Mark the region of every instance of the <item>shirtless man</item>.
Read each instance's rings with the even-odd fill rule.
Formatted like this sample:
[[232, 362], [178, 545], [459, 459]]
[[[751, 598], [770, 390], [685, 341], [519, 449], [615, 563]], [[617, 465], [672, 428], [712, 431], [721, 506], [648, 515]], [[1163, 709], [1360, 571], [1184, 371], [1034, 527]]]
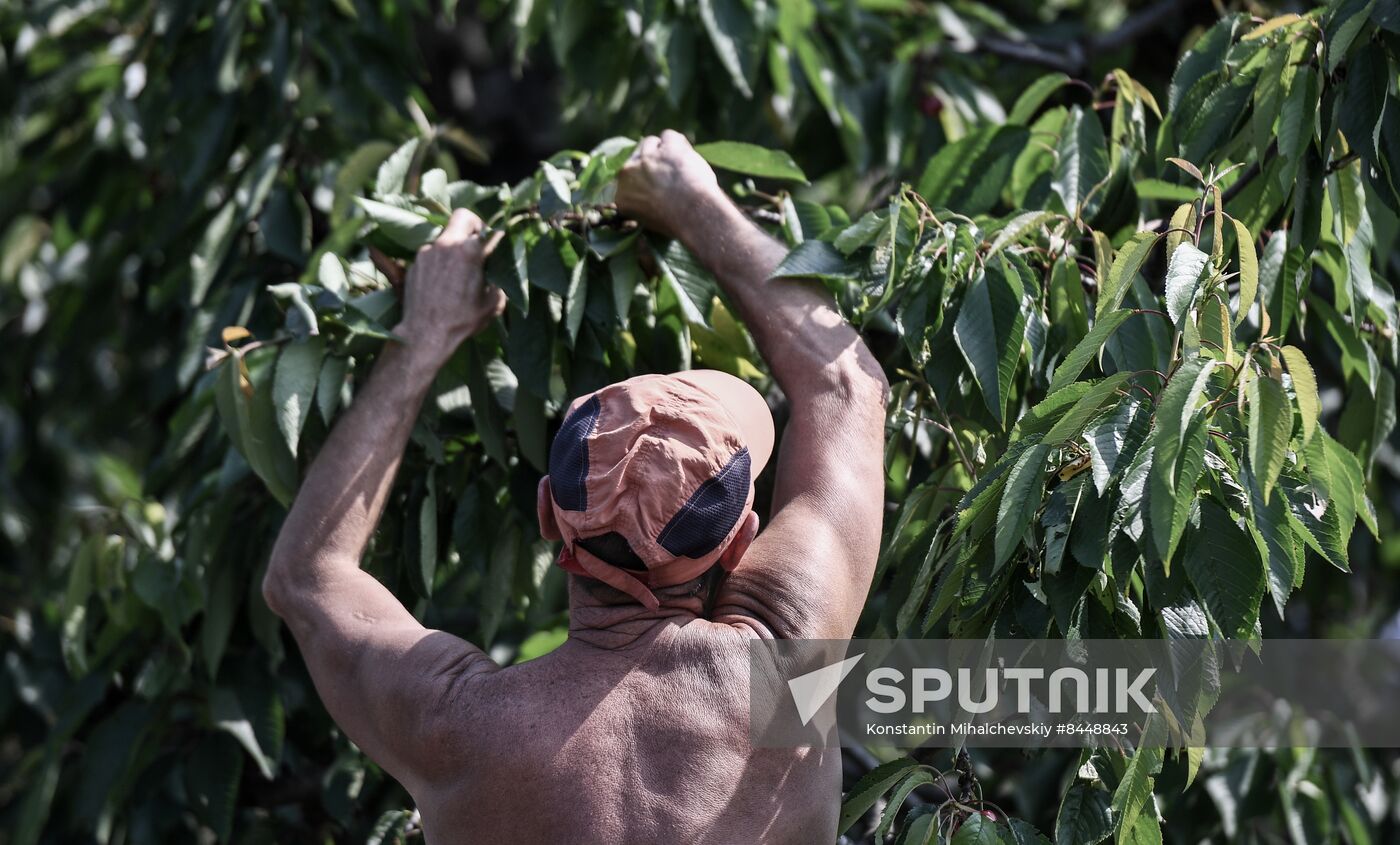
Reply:
[[267, 602], [289, 624], [329, 712], [355, 743], [407, 788], [419, 807], [429, 845], [494, 841], [534, 843], [817, 843], [834, 841], [841, 784], [840, 754], [830, 749], [753, 749], [748, 742], [748, 643], [755, 638], [847, 638], [853, 633], [876, 563], [882, 516], [882, 441], [887, 384], [878, 365], [819, 284], [768, 278], [787, 252], [728, 201], [710, 168], [678, 133], [645, 138], [619, 178], [617, 206], [649, 228], [680, 240], [713, 272], [751, 333], [792, 408], [777, 464], [770, 525], [759, 534], [750, 485], [772, 448], [772, 422], [754, 391], [722, 374], [641, 377], [575, 400], [552, 447], [550, 473], [540, 484], [539, 517], [543, 536], [566, 540], [559, 563], [570, 572], [570, 634], [566, 643], [545, 657], [506, 669], [457, 636], [426, 629], [358, 562], [381, 514], [416, 415], [436, 373], [458, 345], [501, 313], [505, 297], [483, 281], [480, 219], [458, 210], [435, 244], [423, 250], [408, 275], [399, 343], [386, 344], [369, 379], [311, 467], [274, 548], [263, 589]]

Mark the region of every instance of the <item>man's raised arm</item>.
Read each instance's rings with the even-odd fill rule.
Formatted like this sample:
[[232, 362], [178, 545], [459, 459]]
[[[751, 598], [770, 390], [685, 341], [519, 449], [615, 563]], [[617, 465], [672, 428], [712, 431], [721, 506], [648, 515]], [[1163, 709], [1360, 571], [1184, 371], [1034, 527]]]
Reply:
[[488, 324], [504, 307], [503, 293], [483, 283], [479, 218], [459, 209], [436, 243], [422, 250], [407, 278], [402, 322], [394, 331], [408, 343], [386, 343], [368, 382], [334, 428], [308, 472], [275, 544], [262, 589], [270, 607], [287, 622], [299, 645], [320, 694], [334, 719], [357, 745], [411, 790], [437, 778], [442, 743], [453, 726], [448, 706], [465, 680], [494, 666], [481, 651], [452, 635], [425, 629], [382, 584], [359, 568], [361, 557], [378, 522], [419, 409], [438, 371], [462, 340]]
[[678, 239], [711, 270], [753, 336], [759, 350], [790, 403], [791, 412], [779, 455], [771, 525], [761, 534], [725, 583], [716, 612], [717, 621], [756, 620], [779, 637], [847, 637], [852, 633], [868, 591], [878, 552], [883, 512], [883, 437], [888, 385], [880, 366], [819, 283], [770, 277], [788, 251], [748, 219], [722, 192], [710, 167], [677, 132], [644, 139], [619, 178], [618, 208], [654, 230]]

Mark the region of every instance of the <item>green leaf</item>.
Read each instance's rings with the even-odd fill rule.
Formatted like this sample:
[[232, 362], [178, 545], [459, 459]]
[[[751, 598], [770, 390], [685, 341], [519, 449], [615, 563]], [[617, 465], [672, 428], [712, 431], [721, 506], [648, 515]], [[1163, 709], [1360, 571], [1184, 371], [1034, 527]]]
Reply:
[[1239, 220], [1231, 217], [1236, 232], [1239, 257], [1240, 277], [1239, 301], [1233, 325], [1238, 326], [1242, 322], [1257, 298], [1260, 271], [1258, 258], [1253, 236], [1247, 226]]
[[1101, 282], [1095, 314], [1100, 317], [1120, 306], [1126, 293], [1130, 290], [1137, 275], [1155, 247], [1159, 236], [1152, 232], [1138, 232], [1120, 249], [1114, 259], [1106, 277], [1102, 277], [1102, 268], [1100, 268]]
[[492, 546], [484, 584], [480, 594], [479, 640], [487, 648], [493, 643], [511, 597], [511, 586], [514, 581], [522, 544], [521, 531], [517, 523], [512, 522], [498, 533]]
[[330, 423], [337, 408], [345, 382], [349, 363], [347, 358], [335, 355], [326, 355], [323, 361], [316, 388], [315, 398], [323, 421]]
[[838, 131], [841, 143], [848, 157], [857, 162], [864, 161], [867, 154], [863, 128], [849, 106], [850, 97], [838, 89], [836, 75], [832, 61], [813, 38], [804, 33], [793, 43], [789, 45], [794, 51], [808, 83], [830, 122]]
[[1193, 177], [1196, 182], [1200, 184], [1205, 184], [1205, 179], [1199, 168], [1191, 162], [1177, 157], [1168, 157], [1164, 160], [1173, 164]]
[[511, 236], [486, 259], [484, 266], [486, 281], [502, 290], [516, 313], [527, 313], [530, 304], [529, 269], [529, 247], [528, 238], [518, 233]]
[[1200, 104], [1188, 104], [1189, 113], [1175, 113], [1170, 117], [1176, 125], [1180, 152], [1186, 159], [1203, 162], [1217, 158], [1221, 147], [1228, 141], [1248, 107], [1258, 74], [1245, 72], [1229, 76], [1222, 85], [1213, 86]]
[[1115, 374], [1096, 383], [1079, 397], [1066, 413], [1058, 419], [1045, 435], [1045, 442], [1058, 445], [1078, 438], [1088, 423], [1098, 415], [1107, 401], [1116, 398], [1132, 374], [1124, 372]]
[[613, 256], [607, 261], [615, 312], [619, 323], [626, 325], [628, 321], [632, 300], [639, 285], [643, 283], [642, 272], [637, 263], [635, 247], [630, 247], [625, 251]]
[[[1344, 319], [1335, 309], [1319, 296], [1309, 292], [1307, 300], [1309, 306], [1321, 319], [1328, 332], [1340, 348], [1344, 376], [1358, 377], [1374, 396], [1380, 377], [1381, 368], [1374, 352], [1365, 341], [1356, 327]], [[1288, 272], [1286, 268], [1281, 284], [1289, 285]]]
[[1072, 81], [1066, 73], [1057, 72], [1041, 76], [1020, 94], [1007, 117], [1007, 123], [1025, 125], [1029, 124], [1045, 101], [1058, 90]]
[[517, 392], [513, 416], [520, 453], [540, 472], [547, 473], [548, 436], [545, 400], [527, 389]]
[[1126, 469], [1146, 439], [1150, 418], [1150, 410], [1145, 402], [1129, 401], [1120, 404], [1113, 414], [1084, 435], [1091, 455], [1091, 468], [1096, 489], [1102, 495], [1106, 491], [1111, 480]]
[[282, 713], [280, 700], [264, 678], [236, 691], [223, 687], [214, 690], [209, 697], [209, 718], [214, 727], [226, 731], [236, 739], [253, 759], [265, 779], [273, 780], [279, 764], [281, 749]]
[[1203, 357], [1196, 357], [1184, 361], [1173, 375], [1161, 395], [1154, 418], [1156, 429], [1154, 442], [1159, 449], [1170, 449], [1175, 453], [1184, 440], [1187, 427], [1196, 414], [1196, 405], [1203, 395], [1216, 363], [1214, 359]]
[[1102, 185], [1108, 180], [1110, 165], [1104, 133], [1096, 112], [1076, 106], [1069, 111], [1057, 150], [1057, 158], [1051, 187], [1061, 199], [1068, 214], [1075, 219], [1092, 217], [1103, 197]]
[[1149, 477], [1149, 507], [1154, 545], [1160, 559], [1169, 566], [1184, 527], [1184, 517], [1195, 497], [1195, 486], [1203, 461], [1207, 431], [1204, 417], [1198, 417], [1196, 406], [1205, 391], [1216, 362], [1212, 358], [1196, 357], [1183, 362], [1162, 392], [1153, 420], [1152, 472]]
[[1044, 836], [1032, 825], [1020, 819], [1013, 818], [1008, 820], [1011, 837], [1010, 845], [1049, 845], [1049, 840]]
[[1175, 112], [1183, 97], [1198, 81], [1219, 68], [1232, 42], [1237, 21], [1234, 15], [1222, 19], [1203, 34], [1181, 58], [1173, 75], [1169, 88], [1168, 107], [1169, 111]]
[[143, 745], [154, 716], [145, 701], [136, 698], [122, 703], [112, 714], [102, 718], [83, 740], [83, 761], [77, 783], [71, 787], [68, 808], [73, 829], [91, 829], [99, 824], [105, 808], [119, 798], [123, 780], [129, 776], [129, 770]]
[[332, 224], [337, 225], [343, 222], [354, 200], [365, 186], [369, 178], [396, 149], [388, 141], [376, 140], [364, 143], [343, 160], [335, 176], [334, 200], [331, 211]]
[[1376, 163], [1382, 159], [1380, 142], [1384, 122], [1382, 118], [1387, 105], [1388, 73], [1389, 62], [1380, 41], [1359, 47], [1347, 65], [1347, 72], [1338, 111], [1339, 125], [1349, 144], [1362, 155], [1367, 162]]
[[1306, 355], [1296, 347], [1287, 345], [1282, 348], [1281, 353], [1290, 376], [1301, 423], [1302, 442], [1305, 446], [1311, 439], [1317, 428], [1321, 408], [1316, 377]]
[[1369, 504], [1365, 496], [1365, 480], [1359, 460], [1344, 446], [1331, 438], [1325, 431], [1321, 431], [1302, 451], [1310, 485], [1325, 502], [1328, 510], [1336, 513], [1338, 527], [1349, 536], [1356, 516], [1369, 512]]
[[189, 303], [195, 306], [201, 305], [212, 283], [232, 246], [236, 228], [237, 209], [235, 203], [227, 202], [211, 219], [189, 259], [191, 281], [189, 287]]
[[339, 257], [330, 252], [324, 252], [318, 261], [317, 283], [343, 300], [349, 297], [349, 281], [344, 265]]
[[1290, 46], [1287, 42], [1268, 46], [1268, 54], [1254, 93], [1254, 103], [1250, 118], [1251, 125], [1250, 129], [1254, 146], [1254, 155], [1262, 160], [1275, 139], [1274, 127], [1279, 117], [1285, 92], [1284, 79], [1289, 60]]
[[1162, 845], [1163, 841], [1160, 824], [1153, 813], [1146, 812], [1138, 815], [1132, 826], [1124, 831], [1120, 832], [1118, 841], [1119, 845]]
[[296, 466], [277, 427], [268, 379], [262, 378], [259, 385], [254, 383], [241, 354], [234, 352], [220, 366], [215, 391], [216, 406], [229, 438], [268, 489], [284, 506], [290, 504], [296, 485]]
[[435, 482], [435, 467], [430, 467], [424, 482], [424, 494], [421, 499], [416, 517], [416, 549], [418, 553], [411, 579], [416, 590], [425, 598], [431, 598], [434, 586], [438, 561], [438, 531], [437, 492]]
[[728, 73], [736, 89], [748, 100], [753, 96], [751, 81], [754, 77], [758, 59], [751, 49], [759, 43], [752, 13], [745, 6], [741, 0], [696, 0], [701, 20], [722, 65]]
[[407, 832], [413, 818], [413, 812], [409, 810], [388, 810], [379, 816], [366, 841], [366, 845], [401, 845], [407, 841]]
[[541, 237], [530, 249], [526, 262], [526, 274], [530, 284], [563, 297], [567, 294], [570, 281], [570, 271], [561, 256], [561, 246], [553, 237]]
[[511, 312], [507, 318], [509, 331], [506, 342], [506, 357], [512, 371], [516, 374], [520, 388], [541, 398], [549, 398], [554, 356], [554, 340], [553, 319], [546, 297], [537, 297], [531, 302], [528, 315], [521, 315]]
[[1181, 243], [1171, 255], [1166, 280], [1166, 302], [1169, 315], [1175, 325], [1181, 327], [1189, 310], [1192, 306], [1199, 290], [1201, 280], [1209, 261], [1208, 256], [1190, 243]]
[[875, 834], [876, 841], [882, 841], [888, 833], [909, 794], [917, 787], [934, 782], [934, 775], [926, 768], [921, 767], [913, 770], [896, 785], [890, 795]]
[[869, 810], [882, 795], [911, 771], [920, 766], [916, 761], [906, 756], [883, 764], [868, 772], [858, 780], [854, 786], [843, 797], [837, 832], [838, 836], [845, 834], [856, 821]]
[[433, 241], [442, 228], [420, 214], [378, 201], [357, 197], [356, 202], [387, 237], [405, 249], [415, 251]]
[[1196, 204], [1192, 202], [1187, 202], [1178, 207], [1169, 221], [1169, 227], [1166, 237], [1166, 247], [1169, 258], [1175, 254], [1179, 246], [1191, 236], [1197, 220]]
[[1376, 5], [1376, 0], [1341, 0], [1327, 18], [1326, 31], [1328, 40], [1327, 47], [1327, 70], [1329, 74], [1335, 73], [1340, 66], [1346, 59], [1348, 50], [1367, 21], [1371, 10]]
[[1338, 438], [1354, 451], [1369, 473], [1382, 447], [1396, 426], [1398, 409], [1395, 388], [1395, 379], [1389, 370], [1381, 369], [1374, 394], [1370, 395], [1354, 387], [1347, 394], [1348, 400], [1343, 410], [1338, 427]]
[[572, 202], [573, 193], [568, 175], [547, 161], [540, 163], [541, 189], [539, 208], [543, 216], [550, 217], [569, 210]]
[[1065, 357], [1063, 361], [1056, 367], [1053, 378], [1047, 392], [1052, 394], [1076, 380], [1090, 361], [1096, 358], [1104, 344], [1109, 338], [1134, 312], [1126, 310], [1116, 310], [1100, 316], [1093, 327]]
[[1041, 503], [1046, 481], [1046, 463], [1051, 450], [1051, 443], [1039, 443], [1022, 453], [1007, 477], [996, 519], [994, 570], [1002, 566], [1020, 544]]
[[1268, 589], [1280, 618], [1283, 618], [1286, 601], [1296, 586], [1299, 557], [1298, 548], [1295, 543], [1284, 497], [1276, 495], [1271, 502], [1266, 501], [1254, 475], [1247, 473], [1245, 479], [1252, 519], [1250, 524], [1256, 536], [1256, 545], [1267, 564], [1266, 575]]
[[1134, 830], [1140, 815], [1153, 815], [1150, 811], [1155, 775], [1161, 771], [1164, 753], [1162, 747], [1153, 747], [1159, 742], [1165, 741], [1166, 736], [1158, 717], [1148, 716], [1148, 726], [1145, 730], [1144, 740], [1133, 753], [1113, 795], [1111, 811], [1118, 833], [1119, 844], [1129, 842], [1129, 834]]
[[893, 845], [942, 845], [938, 824], [939, 817], [936, 807], [926, 805], [910, 811]]
[[587, 281], [587, 259], [583, 256], [579, 256], [570, 273], [568, 286], [566, 290], [564, 324], [570, 345], [576, 342], [585, 313], [588, 292]]
[[1109, 793], [1085, 783], [1075, 783], [1064, 795], [1055, 823], [1055, 845], [1093, 845], [1104, 840], [1112, 833], [1113, 825], [1110, 814], [1111, 797]]
[[981, 813], [973, 813], [965, 819], [952, 838], [952, 845], [1000, 845], [1001, 839], [997, 823], [989, 819]]
[[1140, 199], [1147, 200], [1160, 200], [1185, 203], [1195, 200], [1199, 194], [1199, 187], [1178, 184], [1155, 178], [1142, 178], [1134, 181], [1134, 189]]
[[487, 347], [480, 339], [474, 338], [463, 344], [460, 353], [463, 357], [471, 401], [473, 420], [484, 451], [502, 467], [509, 467], [510, 463], [505, 441], [502, 412], [498, 405], [487, 374]]
[[829, 242], [818, 240], [806, 240], [790, 251], [769, 278], [809, 278], [825, 280], [845, 280], [857, 278], [858, 267]]
[[663, 250], [653, 252], [665, 283], [671, 286], [688, 321], [709, 328], [712, 304], [718, 290], [716, 281], [706, 268], [677, 240], [669, 241]]
[[1314, 500], [1312, 494], [1304, 489], [1296, 490], [1283, 487], [1289, 505], [1289, 523], [1310, 548], [1335, 567], [1343, 572], [1350, 572], [1347, 544], [1351, 531], [1351, 526], [1343, 526], [1335, 502], [1320, 501]]
[[375, 195], [382, 197], [402, 193], [405, 189], [406, 178], [419, 145], [419, 138], [413, 138], [401, 145], [380, 164], [375, 178]]
[[235, 740], [223, 734], [213, 734], [206, 737], [184, 758], [184, 786], [196, 815], [214, 834], [220, 842], [230, 841], [244, 763], [244, 758]]
[[1230, 513], [1210, 499], [1202, 499], [1200, 507], [1200, 525], [1192, 532], [1184, 558], [1185, 571], [1211, 615], [1227, 638], [1248, 639], [1253, 637], [1265, 586], [1264, 567], [1253, 541], [1240, 527]]
[[300, 434], [311, 411], [313, 398], [320, 375], [325, 348], [322, 339], [317, 335], [301, 341], [288, 344], [281, 350], [276, 363], [273, 393], [273, 400], [277, 410], [277, 423], [291, 454], [295, 456], [298, 452]]
[[954, 339], [972, 371], [988, 408], [998, 422], [1003, 422], [1013, 377], [1019, 363], [1026, 322], [1021, 306], [1022, 290], [1018, 273], [1008, 272], [1000, 261], [992, 261], [969, 289], [954, 326]]
[[1049, 221], [1056, 219], [1056, 215], [1048, 211], [1028, 211], [1017, 215], [1006, 222], [998, 231], [987, 250], [984, 258], [989, 258], [1008, 246], [1017, 242], [1028, 233]]
[[752, 144], [732, 141], [721, 141], [697, 145], [694, 150], [712, 166], [737, 173], [756, 177], [803, 182], [807, 181], [805, 174], [785, 151], [773, 150]]
[[1278, 153], [1287, 159], [1297, 159], [1311, 142], [1313, 135], [1313, 124], [1318, 108], [1318, 82], [1316, 72], [1309, 66], [1300, 67], [1284, 98], [1277, 131]]
[[918, 192], [934, 207], [949, 208], [968, 215], [985, 213], [997, 203], [1017, 157], [1026, 148], [1030, 138], [1028, 130], [1017, 126], [980, 127], [954, 143], [946, 145], [927, 163], [918, 183]]
[[208, 583], [208, 598], [206, 602], [205, 614], [200, 633], [200, 651], [209, 679], [215, 678], [235, 622], [235, 616], [242, 595], [235, 577], [235, 567], [225, 560], [217, 565]]
[[1292, 407], [1281, 383], [1268, 376], [1262, 376], [1248, 380], [1246, 387], [1249, 455], [1250, 468], [1258, 479], [1266, 503], [1283, 467], [1292, 426]]

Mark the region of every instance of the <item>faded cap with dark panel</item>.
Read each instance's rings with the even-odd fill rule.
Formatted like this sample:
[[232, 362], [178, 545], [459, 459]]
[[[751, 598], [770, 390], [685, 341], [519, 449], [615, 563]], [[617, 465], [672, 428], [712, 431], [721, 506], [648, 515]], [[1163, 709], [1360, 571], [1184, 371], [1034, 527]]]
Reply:
[[575, 400], [553, 442], [548, 460], [553, 510], [565, 544], [557, 563], [571, 573], [595, 578], [634, 597], [652, 609], [659, 605], [650, 589], [681, 584], [705, 572], [715, 563], [753, 506], [753, 480], [769, 460], [775, 439], [770, 410], [757, 391], [740, 379], [718, 371], [700, 370], [668, 375], [644, 375], [615, 384]]

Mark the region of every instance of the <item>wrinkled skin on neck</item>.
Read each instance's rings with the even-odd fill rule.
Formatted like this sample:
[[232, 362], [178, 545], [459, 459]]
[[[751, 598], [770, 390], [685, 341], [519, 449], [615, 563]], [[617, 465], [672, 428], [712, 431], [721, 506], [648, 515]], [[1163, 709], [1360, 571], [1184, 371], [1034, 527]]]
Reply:
[[681, 585], [653, 590], [661, 604], [656, 610], [648, 609], [631, 597], [597, 581], [574, 575], [569, 575], [570, 639], [602, 649], [621, 649], [633, 644], [659, 625], [665, 624], [682, 625], [705, 616], [706, 607], [710, 600], [708, 585], [712, 576], [708, 574]]

